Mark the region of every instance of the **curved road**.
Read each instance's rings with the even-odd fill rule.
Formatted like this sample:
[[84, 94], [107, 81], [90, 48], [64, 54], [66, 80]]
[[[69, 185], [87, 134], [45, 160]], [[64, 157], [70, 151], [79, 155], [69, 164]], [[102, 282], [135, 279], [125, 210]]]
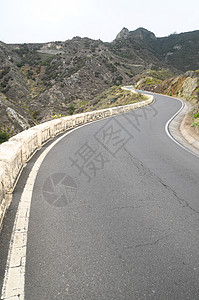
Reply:
[[[148, 107], [90, 124], [72, 132], [54, 146], [44, 160], [39, 170], [34, 187], [31, 206], [28, 235], [25, 280], [25, 300], [64, 299], [75, 300], [92, 299], [98, 300], [121, 299], [129, 300], [140, 299], [199, 299], [199, 158], [180, 147], [169, 138], [165, 131], [165, 124], [181, 107], [181, 102], [164, 96], [155, 95], [156, 102]], [[24, 184], [23, 177], [17, 185], [11, 209], [15, 209]], [[6, 222], [1, 234], [1, 244], [7, 249], [2, 239], [8, 239], [9, 227]], [[2, 258], [1, 266], [6, 265]]]

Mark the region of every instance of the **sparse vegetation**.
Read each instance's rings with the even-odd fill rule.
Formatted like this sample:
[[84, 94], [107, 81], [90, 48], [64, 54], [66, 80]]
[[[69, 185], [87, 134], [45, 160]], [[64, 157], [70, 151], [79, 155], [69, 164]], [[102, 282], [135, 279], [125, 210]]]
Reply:
[[54, 114], [56, 115], [51, 115], [52, 120], [53, 119], [57, 119], [58, 118], [65, 117], [61, 114]]
[[196, 119], [199, 118], [199, 113], [195, 113], [197, 114], [194, 114], [194, 118]]
[[5, 132], [0, 132], [0, 144], [9, 140], [9, 135]]
[[124, 90], [119, 86], [113, 86], [108, 90], [103, 93], [91, 102], [93, 104], [86, 108], [86, 111], [90, 111], [99, 109], [103, 109], [108, 108], [120, 106], [138, 102], [146, 100], [147, 98], [140, 93], [136, 94], [131, 92], [131, 91]]
[[[27, 117], [34, 123], [49, 120], [51, 116], [55, 117], [82, 112], [86, 110], [90, 110], [121, 105], [143, 100], [140, 95], [134, 95], [130, 92], [122, 91], [119, 86], [136, 83], [138, 75], [142, 82], [141, 89], [151, 90], [156, 89], [166, 78], [169, 86], [167, 94], [192, 99], [195, 106], [194, 113], [198, 113], [199, 94], [196, 86], [194, 94], [190, 96], [186, 94], [186, 89], [182, 88], [181, 82], [172, 85], [170, 78], [173, 72], [177, 74], [179, 70], [199, 69], [198, 51], [198, 32], [183, 34], [177, 34], [164, 38], [155, 38], [153, 34], [144, 29], [139, 29], [128, 34], [125, 38], [121, 38], [109, 43], [105, 43], [86, 38], [76, 38], [63, 42], [54, 42], [42, 44], [29, 44], [7, 45], [0, 42], [0, 75], [0, 91], [9, 98], [3, 101], [8, 105], [15, 108], [19, 107], [19, 113]], [[11, 121], [7, 118], [8, 126], [12, 128]], [[195, 76], [191, 70], [189, 76]], [[13, 127], [14, 133], [18, 130]], [[199, 75], [199, 70], [194, 73]], [[196, 41], [194, 45], [192, 40]], [[4, 116], [6, 121], [6, 112]]]
[[75, 108], [74, 104], [71, 104], [69, 107], [69, 115], [73, 115], [75, 110]]
[[33, 118], [37, 120], [40, 114], [41, 113], [37, 110], [32, 113]]
[[197, 128], [195, 129], [199, 129], [199, 118], [197, 118], [192, 124], [191, 126]]

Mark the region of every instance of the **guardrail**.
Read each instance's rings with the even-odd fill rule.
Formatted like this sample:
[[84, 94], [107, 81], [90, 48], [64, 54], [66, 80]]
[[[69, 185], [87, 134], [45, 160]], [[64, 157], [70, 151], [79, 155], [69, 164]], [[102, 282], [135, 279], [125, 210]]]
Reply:
[[133, 104], [111, 108], [90, 112], [60, 118], [40, 124], [22, 132], [11, 138], [6, 142], [0, 145], [0, 230], [6, 211], [11, 203], [11, 197], [18, 179], [23, 169], [28, 161], [35, 153], [38, 150], [46, 143], [58, 135], [71, 129], [90, 122], [122, 113], [141, 107], [148, 105], [154, 101], [153, 96], [147, 96], [150, 98], [145, 101]]

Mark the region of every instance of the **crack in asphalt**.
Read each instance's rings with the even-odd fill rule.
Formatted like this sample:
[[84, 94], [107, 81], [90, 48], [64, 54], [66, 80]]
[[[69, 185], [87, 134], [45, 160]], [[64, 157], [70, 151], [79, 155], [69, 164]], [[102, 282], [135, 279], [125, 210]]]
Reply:
[[[165, 183], [164, 184], [163, 180], [159, 177], [143, 164], [139, 159], [135, 157], [123, 146], [124, 151], [130, 156], [133, 160], [134, 165], [140, 170], [140, 166], [144, 169], [142, 170], [148, 171], [150, 175], [156, 178], [159, 182], [162, 185], [168, 190], [172, 193], [177, 200], [180, 205], [184, 208], [188, 208], [194, 212], [198, 214], [199, 214], [199, 211], [196, 210], [192, 207], [190, 205], [187, 200], [180, 198], [174, 190], [169, 186]], [[136, 163], [137, 161], [138, 163]], [[137, 164], [139, 163], [139, 165]]]
[[129, 249], [143, 247], [151, 246], [155, 245], [161, 241], [161, 240], [165, 239], [170, 236], [170, 234], [162, 237], [161, 237], [158, 239], [152, 242], [149, 242], [141, 244], [134, 245], [128, 246], [124, 246], [125, 249]]

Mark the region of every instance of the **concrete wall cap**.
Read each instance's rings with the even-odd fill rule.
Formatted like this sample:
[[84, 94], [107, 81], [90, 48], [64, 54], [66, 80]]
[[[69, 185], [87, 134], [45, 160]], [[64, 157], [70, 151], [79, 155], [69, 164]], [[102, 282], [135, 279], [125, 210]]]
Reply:
[[22, 143], [17, 141], [9, 141], [0, 145], [0, 160], [3, 161], [10, 161], [15, 158], [16, 154], [22, 149]]
[[33, 127], [32, 127], [28, 130], [40, 130], [45, 129], [49, 127], [50, 128], [51, 127], [49, 122], [52, 122], [50, 121], [47, 122], [43, 123], [42, 123]]
[[23, 131], [9, 139], [9, 141], [23, 141], [33, 137], [37, 135], [36, 129], [35, 131], [33, 130], [26, 130], [24, 131]]

